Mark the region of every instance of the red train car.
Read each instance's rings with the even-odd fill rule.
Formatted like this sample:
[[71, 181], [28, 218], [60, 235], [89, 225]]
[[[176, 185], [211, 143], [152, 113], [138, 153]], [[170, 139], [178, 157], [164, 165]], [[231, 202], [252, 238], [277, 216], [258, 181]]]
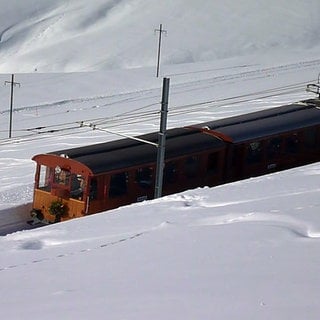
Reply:
[[[166, 195], [202, 186], [212, 186], [302, 165], [320, 160], [320, 99], [310, 99], [301, 102], [230, 118], [198, 124], [190, 127], [172, 129], [167, 131], [164, 177], [162, 194]], [[128, 204], [153, 198], [154, 192], [157, 150], [154, 146], [130, 139], [123, 139], [115, 141], [37, 155], [33, 159], [37, 164], [32, 215], [35, 221], [51, 223], [96, 213]], [[158, 133], [151, 133], [138, 138], [157, 143]]]

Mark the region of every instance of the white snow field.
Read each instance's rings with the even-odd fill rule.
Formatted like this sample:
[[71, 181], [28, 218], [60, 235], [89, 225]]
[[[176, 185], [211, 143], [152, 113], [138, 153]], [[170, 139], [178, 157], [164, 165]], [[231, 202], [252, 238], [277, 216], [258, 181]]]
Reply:
[[[319, 163], [213, 188], [201, 188], [70, 221], [30, 230], [26, 222], [31, 207], [35, 164], [31, 159], [35, 154], [117, 139], [116, 135], [80, 126], [80, 123], [95, 124], [98, 128], [134, 135], [158, 130], [162, 80], [163, 76], [170, 77], [169, 128], [177, 127], [278, 106], [314, 96], [304, 90], [307, 84], [317, 82], [320, 69], [320, 1], [270, 0], [215, 1], [95, 0], [13, 0], [9, 2], [0, 0], [0, 312], [1, 319], [100, 319], [123, 320], [147, 319], [188, 320], [237, 319], [318, 320], [320, 312], [319, 294], [320, 236], [319, 194], [320, 168]], [[161, 77], [155, 78], [158, 34], [153, 31], [161, 24], [167, 32], [162, 41]], [[8, 139], [10, 88], [11, 74], [15, 74], [14, 103], [12, 138]]]

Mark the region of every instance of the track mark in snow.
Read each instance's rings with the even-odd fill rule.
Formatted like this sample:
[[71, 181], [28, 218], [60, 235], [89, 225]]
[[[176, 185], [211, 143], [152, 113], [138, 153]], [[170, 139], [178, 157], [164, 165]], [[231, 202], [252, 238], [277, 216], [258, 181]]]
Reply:
[[[101, 244], [97, 246], [90, 248], [86, 248], [71, 252], [64, 253], [56, 255], [51, 258], [40, 258], [27, 263], [20, 264], [16, 265], [12, 265], [0, 267], [0, 272], [14, 268], [25, 266], [32, 264], [36, 264], [62, 258], [66, 258], [72, 256], [83, 253], [86, 253], [122, 243], [126, 241], [132, 240], [144, 235], [147, 231], [143, 232], [140, 232], [124, 238], [106, 243]], [[38, 239], [27, 239], [23, 240], [23, 234], [22, 237], [22, 243], [19, 244], [18, 249], [21, 250], [42, 250], [45, 246], [45, 240], [42, 241]]]
[[304, 69], [309, 68], [313, 68], [320, 65], [320, 59], [313, 60], [305, 61], [283, 65], [276, 66], [257, 69], [249, 71], [239, 72], [228, 74], [210, 77], [205, 79], [190, 81], [185, 83], [179, 84], [175, 86], [177, 93], [178, 89], [186, 89], [178, 92], [180, 93], [186, 91], [192, 91], [201, 89], [206, 88], [210, 88], [213, 84], [231, 81], [238, 80], [245, 80], [260, 79], [267, 78], [276, 74], [282, 73], [294, 70]]

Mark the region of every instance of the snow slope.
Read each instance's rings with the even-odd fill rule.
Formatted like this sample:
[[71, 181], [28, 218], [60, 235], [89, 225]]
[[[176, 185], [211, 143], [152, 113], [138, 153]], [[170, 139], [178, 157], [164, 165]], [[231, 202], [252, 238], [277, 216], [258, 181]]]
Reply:
[[80, 121], [132, 135], [158, 130], [162, 79], [155, 78], [155, 58], [157, 38], [153, 31], [161, 22], [168, 31], [163, 43], [162, 74], [171, 78], [168, 127], [175, 127], [272, 107], [310, 97], [305, 91], [306, 84], [317, 81], [320, 66], [318, 37], [320, 4], [316, 1], [250, 1], [214, 1], [94, 0], [90, 1], [76, 0], [12, 0], [8, 2], [0, 0], [0, 82], [10, 81], [9, 73], [17, 73], [14, 79], [22, 85], [15, 88], [12, 139], [8, 139], [9, 105], [10, 86], [0, 86], [0, 315], [2, 319], [185, 319], [237, 319], [318, 320], [320, 312], [319, 295], [320, 284], [319, 269], [320, 222], [319, 211], [319, 163], [283, 172], [213, 188], [198, 189], [43, 228], [28, 230], [25, 223], [32, 199], [34, 170], [33, 155], [55, 150], [116, 139], [115, 135], [81, 126]]
[[312, 51], [319, 48], [318, 36], [320, 11], [320, 3], [316, 0], [301, 1], [275, 0], [266, 1], [260, 0], [225, 1], [191, 0], [160, 1], [154, 0], [92, 0], [89, 5], [87, 0], [39, 0], [9, 1], [0, 0], [0, 73], [25, 72], [46, 72], [77, 71], [142, 67], [155, 65], [158, 39], [154, 31], [162, 23], [167, 31], [167, 37], [163, 38], [162, 58], [163, 64], [189, 63], [251, 54], [260, 55], [280, 53], [287, 55], [286, 51], [299, 51], [304, 48]]
[[4, 319], [151, 319], [309, 319], [317, 319], [320, 311], [318, 296], [320, 281], [318, 273], [320, 233], [319, 204], [319, 164], [307, 167], [211, 189], [196, 190], [154, 201], [137, 204], [114, 211], [27, 232], [14, 233], [0, 239], [1, 312]]

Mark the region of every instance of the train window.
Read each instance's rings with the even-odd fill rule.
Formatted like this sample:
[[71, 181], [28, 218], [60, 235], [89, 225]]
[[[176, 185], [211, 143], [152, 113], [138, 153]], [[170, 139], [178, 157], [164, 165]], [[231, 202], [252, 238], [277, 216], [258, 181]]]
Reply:
[[262, 159], [262, 147], [261, 142], [251, 142], [247, 148], [247, 163], [252, 164], [260, 162]]
[[147, 189], [151, 187], [152, 185], [152, 178], [153, 174], [152, 172], [152, 168], [146, 167], [144, 168], [140, 168], [136, 171], [136, 175], [135, 180], [141, 188]]
[[54, 182], [56, 184], [62, 185], [65, 186], [69, 186], [70, 180], [70, 172], [60, 168], [58, 165], [55, 169]]
[[45, 191], [51, 191], [50, 178], [51, 173], [51, 169], [49, 167], [41, 165], [40, 167], [40, 171], [38, 188]]
[[123, 172], [121, 173], [115, 174], [111, 176], [109, 192], [109, 197], [114, 198], [114, 197], [118, 197], [126, 194], [127, 192], [128, 173], [127, 172]]
[[85, 186], [84, 178], [80, 175], [72, 174], [71, 177], [71, 185], [70, 196], [75, 199], [82, 200], [84, 188]]
[[212, 173], [216, 173], [218, 168], [218, 160], [219, 154], [217, 153], [211, 153], [213, 154], [209, 154], [208, 157], [207, 171]]
[[316, 147], [316, 143], [317, 129], [315, 128], [310, 128], [304, 131], [304, 136], [305, 146], [308, 148], [312, 148]]
[[299, 141], [298, 134], [293, 134], [293, 135], [286, 138], [286, 152], [289, 153], [297, 153], [299, 150]]
[[90, 200], [95, 200], [97, 199], [98, 191], [97, 184], [97, 180], [98, 179], [94, 178], [92, 179], [91, 179], [90, 183], [89, 194]]
[[171, 184], [175, 182], [176, 182], [177, 174], [176, 163], [174, 162], [170, 162], [166, 164], [164, 170], [164, 183], [167, 184]]
[[186, 159], [184, 165], [184, 169], [185, 175], [189, 178], [193, 178], [198, 175], [200, 161], [198, 156], [191, 156]]
[[276, 157], [280, 155], [281, 151], [281, 142], [282, 144], [281, 138], [275, 137], [277, 138], [273, 138], [268, 142], [267, 151], [267, 155], [269, 159], [275, 158]]

